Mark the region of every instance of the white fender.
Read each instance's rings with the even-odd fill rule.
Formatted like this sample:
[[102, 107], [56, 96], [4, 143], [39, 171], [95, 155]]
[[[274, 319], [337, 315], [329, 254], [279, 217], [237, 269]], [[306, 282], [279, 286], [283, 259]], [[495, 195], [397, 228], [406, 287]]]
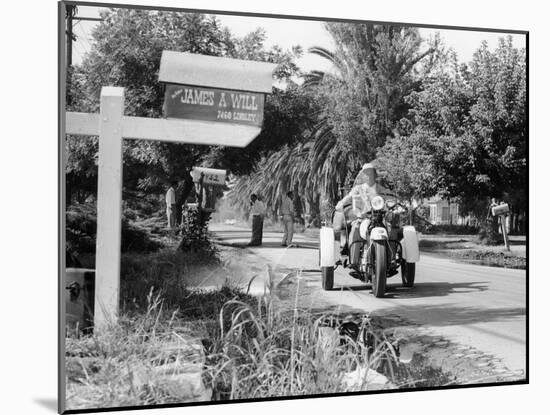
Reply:
[[320, 267], [334, 267], [337, 256], [335, 250], [335, 246], [338, 246], [338, 242], [335, 241], [334, 230], [329, 227], [323, 226], [320, 230], [320, 243], [319, 247], [320, 251]]
[[376, 227], [371, 230], [370, 236], [370, 240], [373, 241], [387, 240], [388, 239], [388, 235], [386, 229], [382, 227]]
[[403, 238], [401, 241], [403, 258], [407, 261], [405, 262], [413, 263], [418, 262], [420, 258], [419, 251], [419, 245], [417, 233], [414, 226], [403, 226]]
[[360, 234], [360, 236], [363, 240], [367, 240], [368, 231], [369, 221], [365, 220], [362, 222], [361, 222], [359, 230]]

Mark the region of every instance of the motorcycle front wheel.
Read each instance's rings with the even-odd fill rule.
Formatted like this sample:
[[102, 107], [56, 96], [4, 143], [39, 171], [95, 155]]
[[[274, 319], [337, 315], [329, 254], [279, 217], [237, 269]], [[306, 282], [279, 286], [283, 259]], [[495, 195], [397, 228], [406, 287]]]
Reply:
[[375, 263], [374, 264], [374, 274], [372, 278], [372, 290], [375, 297], [379, 298], [383, 297], [385, 293], [386, 283], [386, 246], [384, 241], [379, 242], [374, 242], [373, 247], [375, 251], [374, 256]]

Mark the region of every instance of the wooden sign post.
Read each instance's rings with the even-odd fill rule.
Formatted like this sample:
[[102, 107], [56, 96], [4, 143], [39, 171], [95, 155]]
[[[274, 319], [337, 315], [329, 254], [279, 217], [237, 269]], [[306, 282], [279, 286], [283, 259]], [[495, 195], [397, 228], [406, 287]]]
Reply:
[[124, 105], [124, 88], [104, 87], [101, 92], [100, 103], [100, 126], [98, 160], [98, 188], [97, 213], [96, 258], [94, 316], [96, 325], [103, 323], [105, 318], [111, 318], [115, 320], [118, 316], [120, 262], [122, 197], [122, 128]]
[[[97, 218], [94, 324], [95, 330], [99, 330], [106, 325], [117, 320], [119, 306], [120, 284], [121, 230], [122, 202], [122, 139], [145, 139], [194, 144], [245, 147], [260, 133], [263, 114], [263, 95], [271, 92], [273, 64], [173, 52], [165, 52], [161, 61], [161, 74], [167, 74], [170, 82], [177, 84], [191, 83], [199, 87], [227, 89], [235, 93], [233, 110], [239, 107], [238, 121], [225, 122], [221, 119], [212, 120], [201, 110], [195, 120], [180, 107], [173, 116], [184, 115], [181, 119], [159, 119], [124, 116], [124, 89], [117, 87], [102, 87], [99, 114], [66, 112], [66, 134], [92, 136], [99, 136]], [[236, 95], [253, 96], [257, 99], [243, 98]], [[247, 91], [239, 95], [234, 91]], [[256, 106], [261, 101], [261, 107]]]

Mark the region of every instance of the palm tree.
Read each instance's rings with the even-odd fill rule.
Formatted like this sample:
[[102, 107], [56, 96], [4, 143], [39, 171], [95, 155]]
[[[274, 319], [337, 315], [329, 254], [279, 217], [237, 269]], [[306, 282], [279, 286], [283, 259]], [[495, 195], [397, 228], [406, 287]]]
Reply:
[[254, 172], [237, 183], [232, 192], [235, 199], [247, 201], [242, 195], [254, 192], [260, 193], [269, 205], [276, 209], [280, 194], [288, 189], [296, 189], [309, 200], [319, 202], [319, 194], [331, 204], [335, 204], [340, 195], [340, 187], [360, 168], [361, 164], [372, 158], [390, 135], [396, 123], [406, 111], [403, 98], [420, 85], [415, 65], [435, 51], [434, 46], [421, 53], [420, 48], [422, 40], [416, 29], [389, 25], [327, 23], [326, 28], [335, 40], [337, 50], [331, 51], [321, 47], [312, 47], [307, 51], [329, 60], [334, 68], [334, 72], [312, 71], [304, 76], [303, 89], [312, 92], [321, 103], [322, 110], [312, 116], [317, 120], [313, 126], [304, 132], [304, 141], [285, 147], [263, 158]]
[[346, 178], [348, 170], [355, 171], [366, 159], [374, 156], [375, 150], [384, 144], [387, 136], [392, 134], [395, 122], [401, 118], [406, 109], [402, 99], [419, 86], [420, 81], [415, 72], [415, 67], [421, 60], [430, 55], [437, 49], [433, 46], [422, 52], [420, 50], [422, 40], [416, 29], [390, 25], [329, 23], [325, 26], [334, 39], [337, 46], [334, 52], [321, 47], [312, 47], [307, 51], [329, 60], [335, 69], [334, 74], [321, 71], [312, 71], [305, 76], [303, 87], [318, 90], [321, 94], [339, 89], [347, 90], [350, 98], [359, 100], [358, 105], [364, 114], [358, 131], [366, 130], [362, 137], [342, 137], [334, 127], [338, 121], [351, 123], [350, 114], [344, 114], [344, 120], [335, 120], [334, 106], [339, 104], [329, 100], [309, 138], [315, 144], [310, 146], [310, 163], [308, 167], [310, 174], [317, 178], [317, 188], [332, 196], [337, 194], [337, 184]]

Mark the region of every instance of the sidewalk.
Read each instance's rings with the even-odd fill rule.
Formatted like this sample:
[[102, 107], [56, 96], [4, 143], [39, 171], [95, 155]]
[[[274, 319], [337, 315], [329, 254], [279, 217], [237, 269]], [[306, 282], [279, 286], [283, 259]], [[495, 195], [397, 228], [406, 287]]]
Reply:
[[[251, 229], [246, 227], [241, 224], [237, 224], [233, 225], [221, 223], [211, 223], [209, 226], [209, 232], [211, 232], [218, 243], [222, 245], [241, 248], [279, 248], [283, 249], [282, 244], [283, 231], [273, 230], [268, 230], [264, 229], [262, 241], [262, 245], [258, 247], [247, 247], [251, 237]], [[317, 249], [318, 245], [318, 229], [317, 236], [306, 233], [294, 233], [292, 242], [295, 247]]]

